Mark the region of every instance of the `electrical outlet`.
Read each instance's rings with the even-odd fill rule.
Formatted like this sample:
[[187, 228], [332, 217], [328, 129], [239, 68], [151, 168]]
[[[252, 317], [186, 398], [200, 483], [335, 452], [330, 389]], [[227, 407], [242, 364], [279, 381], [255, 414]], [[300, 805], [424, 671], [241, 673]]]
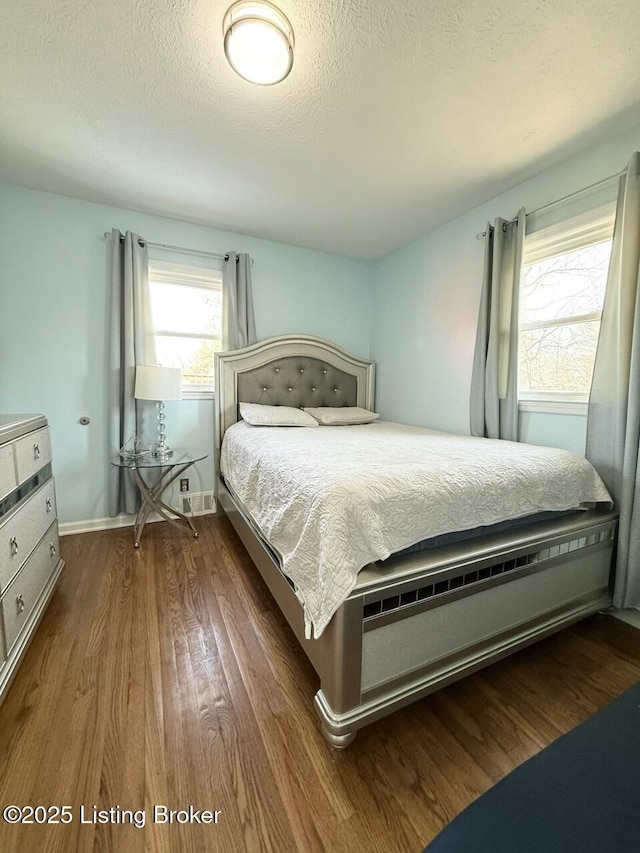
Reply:
[[180, 478], [180, 492], [189, 492], [189, 478]]

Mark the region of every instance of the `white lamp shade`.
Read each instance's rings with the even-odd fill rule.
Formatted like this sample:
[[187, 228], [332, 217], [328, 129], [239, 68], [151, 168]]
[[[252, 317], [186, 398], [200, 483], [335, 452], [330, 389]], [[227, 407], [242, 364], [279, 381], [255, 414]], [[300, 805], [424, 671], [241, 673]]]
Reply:
[[178, 368], [173, 368], [158, 366], [137, 365], [136, 370], [135, 390], [134, 395], [136, 399], [151, 400], [157, 401], [182, 400], [182, 371]]

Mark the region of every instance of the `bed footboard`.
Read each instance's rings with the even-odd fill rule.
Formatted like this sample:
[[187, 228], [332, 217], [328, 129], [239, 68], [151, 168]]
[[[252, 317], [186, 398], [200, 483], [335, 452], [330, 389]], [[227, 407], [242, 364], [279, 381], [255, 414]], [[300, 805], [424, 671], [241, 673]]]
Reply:
[[337, 749], [349, 745], [361, 727], [611, 604], [609, 585], [617, 518], [615, 512], [595, 510], [556, 520], [393, 559], [363, 568], [357, 585], [318, 640], [305, 640], [302, 608], [289, 581], [281, 574], [275, 557], [221, 480], [218, 485], [218, 504], [231, 521], [321, 680], [315, 703], [327, 740]]
[[[366, 568], [347, 603], [341, 633], [350, 637], [350, 643], [342, 646], [344, 659], [324, 675], [315, 702], [327, 738], [335, 747], [348, 744], [359, 728], [611, 604], [609, 585], [617, 518], [613, 512], [589, 512], [571, 521], [552, 522], [520, 534], [520, 542], [507, 534], [443, 549], [427, 557], [421, 555], [399, 558], [386, 569]], [[340, 642], [329, 633], [325, 642], [335, 644], [334, 661]], [[338, 672], [350, 681], [335, 688]], [[355, 642], [356, 627], [358, 623], [360, 642]]]

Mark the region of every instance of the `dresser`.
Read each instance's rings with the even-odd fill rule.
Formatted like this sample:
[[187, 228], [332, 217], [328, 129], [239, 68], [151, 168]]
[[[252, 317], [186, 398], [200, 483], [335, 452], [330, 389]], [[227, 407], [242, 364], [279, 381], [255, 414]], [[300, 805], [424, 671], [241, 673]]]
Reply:
[[0, 415], [0, 702], [3, 698], [43, 614], [64, 564], [59, 555], [58, 526], [52, 464], [51, 440], [47, 419], [42, 415]]

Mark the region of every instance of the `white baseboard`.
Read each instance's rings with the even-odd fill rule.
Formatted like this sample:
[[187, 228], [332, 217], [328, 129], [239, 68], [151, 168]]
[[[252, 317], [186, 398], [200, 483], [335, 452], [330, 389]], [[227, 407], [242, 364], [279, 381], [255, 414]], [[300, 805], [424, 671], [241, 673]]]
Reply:
[[[60, 536], [72, 535], [82, 533], [93, 532], [134, 526], [135, 515], [127, 515], [123, 514], [112, 518], [111, 517], [85, 520], [73, 522], [65, 522], [59, 523], [59, 532]], [[165, 520], [156, 513], [152, 513], [148, 518], [147, 523], [153, 523]], [[215, 510], [205, 514], [215, 514]], [[204, 513], [198, 513], [199, 516]]]

